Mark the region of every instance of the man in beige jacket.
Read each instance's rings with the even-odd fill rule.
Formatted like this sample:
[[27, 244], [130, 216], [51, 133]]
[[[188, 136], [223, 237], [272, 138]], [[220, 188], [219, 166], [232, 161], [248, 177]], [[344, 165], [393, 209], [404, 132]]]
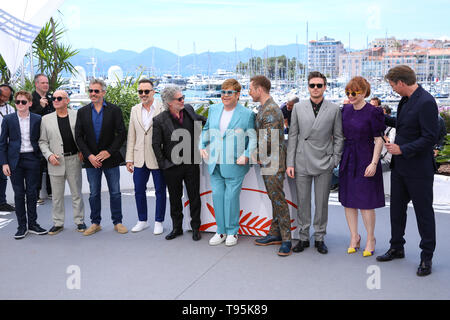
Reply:
[[131, 231], [136, 232], [142, 231], [148, 227], [146, 187], [151, 172], [152, 173], [156, 196], [155, 223], [154, 230], [154, 234], [163, 234], [163, 224], [166, 207], [166, 184], [162, 172], [159, 168], [152, 146], [153, 118], [164, 110], [161, 102], [154, 99], [154, 90], [152, 82], [146, 78], [139, 81], [138, 92], [141, 103], [133, 107], [131, 111], [128, 132], [126, 160], [126, 166], [129, 172], [133, 174], [133, 179], [135, 187], [135, 197], [139, 220], [135, 226]]
[[77, 231], [84, 232], [86, 228], [84, 221], [84, 205], [81, 191], [82, 185], [82, 155], [79, 151], [74, 138], [76, 133], [74, 133], [77, 114], [75, 110], [68, 109], [68, 105], [70, 101], [67, 92], [58, 89], [53, 95], [53, 102], [56, 112], [51, 113], [43, 116], [41, 124], [41, 132], [39, 142], [39, 146], [44, 157], [48, 162], [48, 170], [53, 191], [52, 204], [53, 205], [52, 214], [54, 226], [48, 231], [49, 235], [55, 235], [63, 230], [65, 218], [64, 196], [65, 184], [67, 179], [72, 197], [72, 202], [74, 221], [77, 227]]

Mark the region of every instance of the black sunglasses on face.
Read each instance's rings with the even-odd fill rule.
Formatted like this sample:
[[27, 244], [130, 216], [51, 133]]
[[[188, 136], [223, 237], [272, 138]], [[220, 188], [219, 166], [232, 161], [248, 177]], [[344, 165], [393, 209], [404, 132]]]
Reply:
[[60, 96], [58, 97], [52, 97], [52, 101], [58, 100], [56, 101], [61, 101], [65, 98]]
[[180, 102], [182, 102], [185, 98], [184, 94], [183, 96], [182, 96], [178, 98], [173, 99], [176, 100]]
[[17, 105], [21, 105], [19, 104], [25, 105], [29, 102], [26, 100], [16, 100], [15, 103]]
[[323, 87], [323, 84], [318, 84], [311, 83], [308, 85], [310, 86], [308, 87], [312, 89], [316, 87], [320, 89], [321, 88]]
[[141, 95], [144, 93], [147, 95], [154, 90], [150, 90], [146, 89], [148, 90], [138, 90], [138, 94]]
[[89, 89], [89, 93], [91, 93], [95, 92], [96, 94], [100, 93], [100, 90], [96, 89]]

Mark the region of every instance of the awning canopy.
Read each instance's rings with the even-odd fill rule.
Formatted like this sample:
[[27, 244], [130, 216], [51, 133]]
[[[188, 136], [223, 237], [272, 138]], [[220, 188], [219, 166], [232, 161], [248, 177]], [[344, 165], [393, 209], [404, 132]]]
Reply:
[[37, 35], [43, 26], [50, 18], [56, 10], [57, 10], [65, 0], [0, 0], [0, 53], [13, 77], [20, 66], [26, 53], [29, 49]]

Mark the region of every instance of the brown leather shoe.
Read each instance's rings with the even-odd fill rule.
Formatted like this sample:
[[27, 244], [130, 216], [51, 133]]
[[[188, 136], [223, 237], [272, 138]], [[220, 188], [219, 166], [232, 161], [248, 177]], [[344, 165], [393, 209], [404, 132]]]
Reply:
[[114, 226], [114, 230], [121, 234], [125, 234], [129, 231], [128, 230], [123, 224], [119, 223]]
[[84, 231], [83, 235], [85, 236], [89, 236], [101, 230], [101, 226], [96, 224], [92, 224], [88, 229]]

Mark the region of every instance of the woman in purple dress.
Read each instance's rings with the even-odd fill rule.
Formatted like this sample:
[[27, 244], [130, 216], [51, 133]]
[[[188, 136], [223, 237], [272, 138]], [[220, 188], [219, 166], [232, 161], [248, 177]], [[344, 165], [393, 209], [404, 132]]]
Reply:
[[363, 77], [354, 77], [347, 85], [345, 89], [350, 103], [345, 105], [342, 110], [342, 120], [345, 143], [340, 165], [339, 174], [340, 183], [339, 192], [339, 200], [344, 207], [347, 221], [351, 234], [351, 238], [348, 253], [355, 253], [360, 246], [361, 237], [358, 233], [358, 209], [360, 210], [367, 233], [366, 247], [363, 253], [364, 257], [373, 255], [375, 248], [375, 209], [385, 206], [381, 165], [379, 159], [383, 144], [381, 136], [385, 129], [383, 112], [381, 108], [377, 108], [363, 100], [370, 95], [370, 84]]

